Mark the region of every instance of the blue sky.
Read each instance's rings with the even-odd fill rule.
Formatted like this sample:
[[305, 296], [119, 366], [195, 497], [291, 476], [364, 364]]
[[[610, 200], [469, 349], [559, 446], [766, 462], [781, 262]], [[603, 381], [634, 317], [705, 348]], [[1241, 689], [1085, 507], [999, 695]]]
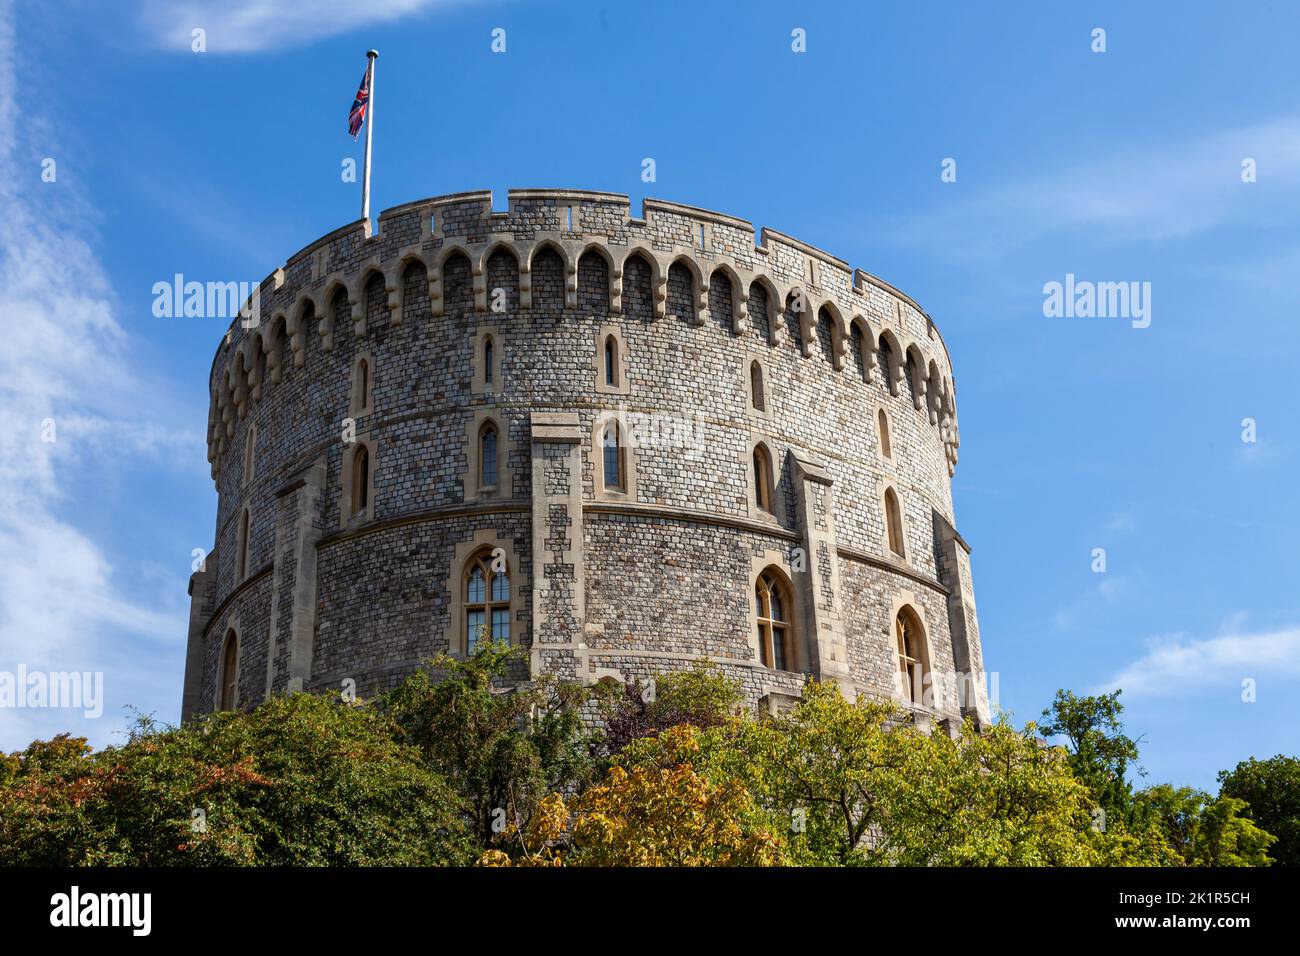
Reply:
[[[171, 721], [179, 715], [191, 550], [211, 546], [215, 501], [204, 452], [208, 369], [224, 320], [154, 318], [151, 286], [179, 272], [202, 281], [259, 280], [307, 242], [357, 217], [358, 187], [340, 181], [341, 161], [361, 154], [344, 129], [368, 46], [378, 47], [374, 207], [464, 190], [545, 186], [603, 189], [715, 208], [804, 239], [909, 291], [938, 321], [955, 364], [962, 447], [954, 488], [959, 529], [971, 543], [986, 661], [1000, 676], [1000, 702], [1020, 721], [1035, 718], [1059, 686], [1082, 692], [1124, 686], [1129, 730], [1142, 738], [1147, 779], [1212, 787], [1215, 772], [1247, 757], [1300, 751], [1300, 590], [1297, 586], [1297, 280], [1300, 268], [1300, 62], [1293, 53], [1300, 12], [1288, 4], [1132, 3], [439, 3], [426, 0], [0, 3], [0, 669], [103, 670], [106, 714], [95, 721], [65, 710], [0, 710], [0, 749], [69, 728], [102, 745], [119, 738], [127, 703]], [[1151, 326], [1136, 330], [1126, 318], [1045, 318], [1043, 285], [1066, 277], [1151, 283]], [[657, 182], [641, 182], [642, 158], [655, 158]], [[207, 52], [191, 51], [192, 28], [206, 29]], [[506, 30], [506, 53], [491, 53], [491, 30]], [[1091, 52], [1093, 28], [1106, 29], [1106, 52]], [[1093, 548], [1106, 549], [1106, 573], [1092, 572]], [[807, 52], [791, 51], [793, 29], [806, 30]], [[944, 158], [956, 160], [956, 182], [940, 181]], [[1257, 182], [1242, 182], [1244, 158], [1256, 160]], [[56, 421], [57, 441], [40, 441], [44, 419]], [[1244, 418], [1256, 420], [1257, 441], [1242, 442]], [[56, 160], [56, 181], [41, 181], [44, 158]], [[1242, 701], [1244, 679], [1255, 680], [1255, 701]]]

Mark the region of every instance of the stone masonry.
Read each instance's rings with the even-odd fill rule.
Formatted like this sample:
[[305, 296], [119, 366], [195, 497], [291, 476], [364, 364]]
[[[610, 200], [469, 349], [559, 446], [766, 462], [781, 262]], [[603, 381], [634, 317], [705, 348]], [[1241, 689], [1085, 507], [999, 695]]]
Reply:
[[[576, 680], [649, 678], [708, 659], [739, 680], [753, 705], [776, 709], [793, 699], [808, 676], [836, 681], [847, 694], [896, 699], [923, 721], [989, 720], [968, 545], [956, 530], [950, 486], [959, 444], [952, 365], [937, 328], [912, 297], [802, 242], [726, 215], [650, 199], [635, 218], [625, 195], [569, 190], [512, 190], [503, 213], [486, 190], [421, 200], [382, 212], [376, 235], [360, 220], [308, 244], [261, 284], [254, 320], [234, 320], [217, 351], [210, 376], [209, 458], [219, 497], [214, 548], [194, 578], [182, 716], [256, 703], [275, 693], [355, 687], [362, 696], [386, 690], [439, 652], [466, 653], [467, 569], [489, 552], [509, 576], [509, 639], [523, 648], [514, 680], [551, 670]], [[793, 649], [781, 670], [759, 648], [755, 588], [764, 573], [783, 582]], [[897, 622], [905, 617], [918, 630], [928, 695], [916, 698], [901, 678]], [[603, 437], [617, 434], [622, 482], [606, 482]]]

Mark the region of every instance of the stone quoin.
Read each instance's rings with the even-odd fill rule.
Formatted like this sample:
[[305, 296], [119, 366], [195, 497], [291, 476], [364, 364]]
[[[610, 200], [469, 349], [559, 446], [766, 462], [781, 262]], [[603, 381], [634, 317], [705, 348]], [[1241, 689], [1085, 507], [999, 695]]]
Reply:
[[257, 324], [234, 319], [217, 350], [210, 377], [209, 458], [218, 496], [215, 546], [193, 577], [182, 716], [244, 706], [293, 690], [383, 692], [439, 653], [467, 654], [484, 630], [523, 648], [512, 681], [550, 671], [574, 680], [642, 679], [709, 661], [740, 682], [751, 705], [775, 711], [790, 704], [808, 676], [836, 681], [846, 694], [896, 700], [924, 723], [990, 720], [968, 547], [955, 528], [950, 484], [959, 444], [952, 366], [939, 330], [913, 299], [888, 284], [798, 240], [739, 219], [684, 205], [648, 199], [635, 219], [627, 196], [577, 190], [512, 190], [503, 213], [486, 190], [422, 200], [383, 211], [376, 235], [360, 220], [310, 243], [262, 282]]

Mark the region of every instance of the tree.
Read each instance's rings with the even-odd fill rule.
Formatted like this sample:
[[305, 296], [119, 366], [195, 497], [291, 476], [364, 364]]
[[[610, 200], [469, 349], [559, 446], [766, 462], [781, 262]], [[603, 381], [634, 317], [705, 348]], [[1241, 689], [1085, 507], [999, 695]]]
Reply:
[[1169, 784], [1160, 784], [1139, 792], [1136, 797], [1137, 812], [1161, 831], [1185, 866], [1267, 866], [1272, 862], [1266, 851], [1275, 838], [1257, 827], [1253, 821], [1241, 815], [1246, 806], [1245, 801], [1225, 795], [1217, 797], [1190, 787], [1176, 788]]
[[1219, 771], [1220, 794], [1245, 801], [1247, 805], [1242, 812], [1264, 830], [1276, 836], [1277, 840], [1269, 851], [1279, 866], [1300, 866], [1300, 758], [1280, 754], [1268, 760], [1251, 759], [1241, 762], [1231, 771]]
[[1107, 844], [1091, 793], [1072, 773], [1067, 756], [1058, 749], [1040, 746], [1033, 723], [1020, 732], [1004, 720], [980, 732], [967, 720], [955, 737], [941, 729], [911, 736], [899, 774], [901, 785], [891, 788], [891, 799], [884, 815], [881, 840], [872, 853], [873, 861], [905, 865], [975, 866], [1088, 866], [1102, 863]]
[[[714, 781], [696, 772], [692, 763], [700, 755], [697, 728], [684, 724], [643, 740], [657, 752], [654, 763], [613, 764], [603, 779], [566, 805], [558, 793], [545, 798], [519, 840], [525, 851], [517, 861], [523, 865], [636, 866], [768, 866], [783, 862], [782, 841], [755, 806], [749, 792], [739, 780]], [[512, 859], [500, 850], [486, 852], [480, 862], [486, 865], [510, 865]]]
[[442, 656], [431, 662], [437, 674], [423, 668], [382, 699], [380, 705], [398, 726], [400, 739], [418, 748], [431, 769], [443, 777], [461, 795], [469, 827], [481, 846], [497, 844], [523, 832], [539, 801], [550, 791], [571, 792], [587, 782], [591, 774], [590, 741], [579, 711], [588, 694], [583, 688], [548, 677], [539, 678], [532, 686], [508, 689], [500, 684], [517, 649], [483, 640], [473, 656], [463, 660]]
[[251, 711], [215, 713], [180, 727], [162, 727], [142, 717], [125, 745], [92, 753], [84, 739], [61, 736], [5, 758], [0, 769], [0, 865], [432, 865], [464, 862], [471, 856], [455, 793], [424, 765], [417, 751], [394, 742], [392, 724], [368, 708], [344, 705], [319, 695], [279, 696]]
[[655, 736], [665, 729], [684, 724], [707, 728], [719, 725], [738, 709], [744, 696], [739, 683], [725, 677], [710, 662], [686, 671], [663, 674], [657, 679], [655, 696], [651, 699], [639, 681], [622, 684], [607, 680], [598, 685], [598, 702], [605, 728], [596, 742], [598, 752], [607, 756], [616, 754], [636, 739]]
[[1042, 733], [1049, 737], [1064, 736], [1069, 744], [1069, 763], [1076, 777], [1087, 786], [1112, 825], [1128, 821], [1132, 811], [1132, 788], [1127, 776], [1129, 766], [1138, 759], [1138, 743], [1124, 734], [1121, 718], [1123, 707], [1119, 700], [1121, 690], [1097, 696], [1076, 696], [1072, 691], [1058, 690], [1052, 705], [1043, 711]]

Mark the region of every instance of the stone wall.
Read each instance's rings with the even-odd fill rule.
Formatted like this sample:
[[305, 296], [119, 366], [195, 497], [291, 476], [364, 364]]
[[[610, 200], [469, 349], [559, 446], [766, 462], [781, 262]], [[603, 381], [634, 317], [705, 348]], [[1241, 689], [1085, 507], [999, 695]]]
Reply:
[[[460, 561], [475, 542], [496, 541], [510, 552], [512, 640], [531, 650], [515, 677], [546, 667], [584, 680], [615, 673], [631, 678], [712, 659], [742, 680], [752, 699], [796, 692], [805, 672], [872, 695], [900, 697], [894, 620], [904, 606], [922, 622], [931, 670], [983, 672], [967, 547], [955, 530], [950, 481], [959, 441], [951, 364], [938, 330], [914, 301], [885, 283], [797, 240], [715, 213], [649, 199], [636, 219], [626, 197], [598, 192], [512, 190], [507, 212], [494, 212], [490, 193], [463, 193], [386, 210], [375, 236], [359, 221], [301, 250], [261, 285], [255, 323], [233, 322], [212, 363], [209, 455], [219, 495], [213, 570], [196, 577], [186, 687], [186, 713], [210, 709], [217, 699], [224, 635], [238, 625], [240, 703], [294, 688], [334, 688], [350, 677], [365, 695], [391, 686], [425, 659], [455, 647]], [[769, 564], [788, 579], [797, 607], [798, 672], [777, 672], [761, 663], [754, 623], [754, 578]], [[604, 486], [601, 436], [610, 418], [620, 421], [628, 480], [621, 489]], [[479, 487], [477, 435], [489, 421], [498, 428], [503, 473], [493, 488]], [[350, 470], [360, 444], [368, 448], [374, 500], [354, 515]], [[756, 506], [755, 447], [770, 454], [774, 487], [770, 511]], [[904, 555], [889, 548], [884, 503], [886, 488], [899, 497]], [[916, 708], [932, 716], [987, 715], [987, 703], [937, 701]], [[604, 383], [603, 340], [617, 336], [621, 383]], [[241, 577], [241, 515], [248, 509], [249, 532]], [[880, 411], [887, 415], [891, 455], [882, 454]], [[755, 407], [754, 362], [761, 368], [761, 408]], [[489, 372], [482, 344], [490, 338], [494, 351]]]

